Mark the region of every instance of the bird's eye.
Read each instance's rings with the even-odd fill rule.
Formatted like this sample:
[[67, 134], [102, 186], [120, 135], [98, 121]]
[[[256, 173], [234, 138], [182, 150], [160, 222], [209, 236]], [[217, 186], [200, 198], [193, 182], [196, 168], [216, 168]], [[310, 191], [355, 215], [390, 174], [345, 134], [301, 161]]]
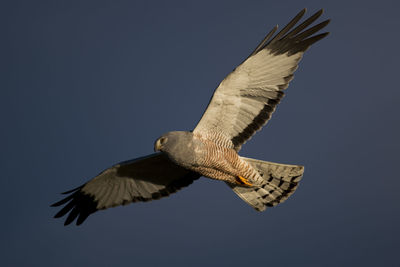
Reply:
[[162, 137], [160, 140], [160, 144], [162, 145], [166, 143], [167, 139], [166, 137]]

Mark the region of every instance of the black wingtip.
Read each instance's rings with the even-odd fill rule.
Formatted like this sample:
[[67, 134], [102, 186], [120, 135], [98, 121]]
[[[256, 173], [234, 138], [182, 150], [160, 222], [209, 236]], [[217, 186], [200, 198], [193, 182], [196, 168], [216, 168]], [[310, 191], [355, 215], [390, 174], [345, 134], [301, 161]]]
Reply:
[[68, 214], [64, 224], [66, 226], [70, 224], [77, 218], [76, 226], [82, 224], [87, 218], [91, 214], [97, 211], [97, 202], [94, 197], [86, 194], [80, 190], [83, 187], [81, 186], [71, 190], [64, 192], [72, 194], [63, 199], [51, 205], [51, 207], [58, 207], [62, 205], [66, 204], [63, 208], [54, 215], [54, 218], [59, 218], [64, 216]]
[[81, 213], [78, 218], [76, 222], [77, 227], [78, 226], [82, 224], [87, 218], [90, 214], [91, 213]]
[[317, 31], [327, 26], [331, 21], [331, 19], [328, 19], [322, 22], [317, 25], [316, 25], [312, 28], [318, 28], [318, 29]]
[[324, 13], [324, 9], [322, 8], [315, 13], [313, 14], [318, 17], [319, 17]]
[[313, 42], [314, 43], [324, 38], [330, 34], [330, 32], [325, 32], [320, 34], [319, 34], [312, 37], [314, 39]]
[[[307, 19], [297, 26], [296, 25], [301, 19], [307, 11], [307, 8], [303, 8], [303, 9], [299, 11], [293, 19], [279, 32], [273, 37], [278, 28], [277, 24], [265, 37], [252, 52], [245, 60], [246, 60], [256, 54], [260, 51], [269, 46], [275, 46], [273, 49], [276, 53], [280, 53], [289, 52], [287, 50], [280, 51], [283, 46], [290, 43], [290, 39], [294, 38], [295, 36], [299, 37], [305, 34], [306, 36], [303, 38], [305, 39], [311, 35], [307, 35], [307, 31], [301, 32], [305, 29], [320, 17], [324, 13], [324, 9], [321, 9], [316, 12]], [[317, 31], [326, 26], [331, 20], [327, 20], [309, 29], [317, 29]], [[281, 43], [277, 45], [274, 45], [274, 43]], [[302, 47], [308, 47], [303, 44]], [[293, 53], [294, 51], [292, 51], [288, 53]], [[296, 52], [298, 52], [297, 48]]]
[[65, 194], [63, 195], [68, 194], [69, 194], [78, 190], [82, 188], [84, 185], [80, 185], [82, 186], [79, 186], [73, 189], [69, 190], [65, 192], [60, 193], [63, 194]]
[[327, 34], [324, 33], [313, 36], [316, 33], [329, 24], [330, 20], [326, 20], [314, 26], [310, 27], [311, 24], [313, 23], [323, 14], [324, 10], [322, 8], [301, 23], [301, 24], [295, 26], [302, 16], [303, 16], [306, 9], [303, 9], [269, 42], [265, 44], [264, 48], [269, 48], [272, 53], [277, 54], [282, 54], [287, 53], [290, 55], [295, 54], [299, 52], [304, 52], [314, 43], [326, 36]]
[[51, 204], [51, 207], [57, 207], [62, 205], [68, 202], [69, 202], [69, 200], [73, 198], [73, 195], [71, 195], [55, 203]]
[[277, 30], [278, 29], [278, 25], [276, 25], [264, 38], [259, 44], [253, 51], [246, 59], [254, 55], [259, 52], [270, 39]]
[[314, 21], [316, 20], [325, 12], [323, 11], [325, 10], [321, 9], [319, 10], [309, 17]]
[[326, 19], [328, 20], [325, 20], [327, 26], [331, 21], [331, 19]]

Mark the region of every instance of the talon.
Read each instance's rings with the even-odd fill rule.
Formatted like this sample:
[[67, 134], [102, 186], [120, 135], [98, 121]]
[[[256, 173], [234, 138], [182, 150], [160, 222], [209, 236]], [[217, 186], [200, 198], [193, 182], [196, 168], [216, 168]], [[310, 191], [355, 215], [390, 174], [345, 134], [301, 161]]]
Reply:
[[243, 185], [252, 186], [253, 184], [248, 181], [249, 180], [241, 176], [238, 176], [238, 180], [237, 178], [238, 183]]

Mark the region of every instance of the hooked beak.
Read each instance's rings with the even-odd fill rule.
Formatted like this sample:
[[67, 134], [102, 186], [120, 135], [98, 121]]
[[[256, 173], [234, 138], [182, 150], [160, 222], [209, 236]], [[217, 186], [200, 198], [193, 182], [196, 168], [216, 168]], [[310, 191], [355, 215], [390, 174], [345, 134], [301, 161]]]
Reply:
[[154, 152], [160, 151], [161, 147], [161, 143], [159, 138], [155, 143], [154, 146]]

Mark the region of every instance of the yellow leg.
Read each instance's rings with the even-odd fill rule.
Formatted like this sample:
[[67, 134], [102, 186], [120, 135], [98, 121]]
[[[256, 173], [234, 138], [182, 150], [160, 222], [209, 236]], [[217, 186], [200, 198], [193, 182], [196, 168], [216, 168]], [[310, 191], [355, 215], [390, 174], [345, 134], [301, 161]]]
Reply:
[[239, 184], [243, 184], [248, 186], [252, 186], [252, 184], [248, 181], [249, 180], [241, 176], [240, 177], [239, 175], [237, 180]]

